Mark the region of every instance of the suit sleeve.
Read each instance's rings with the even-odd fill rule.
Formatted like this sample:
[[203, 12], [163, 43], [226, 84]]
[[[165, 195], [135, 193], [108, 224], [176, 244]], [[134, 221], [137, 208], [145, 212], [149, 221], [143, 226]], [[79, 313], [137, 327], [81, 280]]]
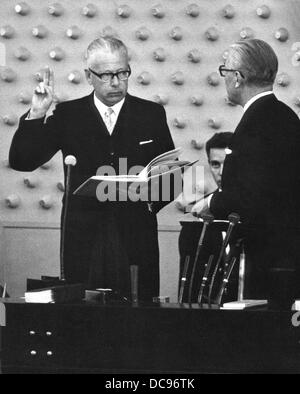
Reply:
[[25, 114], [21, 117], [18, 128], [13, 137], [9, 153], [9, 161], [11, 168], [20, 171], [32, 171], [39, 167], [46, 162], [50, 160], [61, 147], [61, 138], [62, 120], [60, 115], [61, 111], [57, 108], [45, 123], [45, 118], [29, 120], [25, 120], [28, 113]]
[[[165, 109], [161, 106], [159, 106], [159, 113], [157, 117], [156, 123], [156, 127], [157, 139], [159, 143], [159, 150], [156, 155], [169, 151], [175, 148], [174, 144], [167, 122], [166, 114]], [[175, 199], [174, 192], [175, 189], [173, 179], [171, 179], [170, 192], [171, 190], [170, 197], [170, 201], [164, 201], [154, 202], [152, 208], [155, 213], [156, 213], [165, 206]]]
[[261, 140], [258, 132], [246, 136], [240, 141], [232, 147], [232, 153], [226, 157], [222, 178], [222, 191], [215, 192], [210, 202], [210, 210], [216, 218], [226, 219], [230, 213], [235, 212], [241, 216], [242, 220], [251, 219], [258, 215], [260, 210], [264, 205], [266, 200], [270, 197], [270, 181], [273, 177], [271, 164], [266, 162], [265, 146]]

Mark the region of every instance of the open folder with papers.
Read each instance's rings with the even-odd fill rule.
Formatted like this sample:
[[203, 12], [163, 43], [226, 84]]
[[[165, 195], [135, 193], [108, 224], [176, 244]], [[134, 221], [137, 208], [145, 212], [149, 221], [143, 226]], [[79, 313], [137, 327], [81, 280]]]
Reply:
[[[197, 160], [192, 162], [184, 160], [177, 160], [183, 149], [177, 148], [163, 153], [152, 160], [143, 168], [141, 172], [136, 175], [96, 175], [89, 178], [75, 190], [73, 194], [84, 196], [97, 196], [99, 201], [115, 201], [120, 200], [124, 201], [128, 198], [133, 201], [142, 200], [147, 202], [150, 195], [155, 196], [161, 195], [161, 190], [163, 187], [167, 188], [170, 184], [170, 176], [178, 177], [173, 179], [172, 187], [176, 189], [175, 194], [180, 194], [182, 186], [182, 180], [181, 178], [182, 172], [185, 168], [194, 164]], [[173, 197], [174, 199], [174, 193], [170, 193]], [[178, 182], [176, 184], [176, 178]], [[118, 193], [118, 199], [116, 196]]]

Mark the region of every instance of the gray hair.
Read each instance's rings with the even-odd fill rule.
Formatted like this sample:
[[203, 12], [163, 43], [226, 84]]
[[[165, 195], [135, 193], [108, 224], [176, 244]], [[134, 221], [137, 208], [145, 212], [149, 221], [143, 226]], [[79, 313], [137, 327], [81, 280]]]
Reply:
[[100, 37], [92, 41], [89, 45], [86, 51], [86, 57], [87, 61], [95, 52], [102, 51], [109, 51], [113, 52], [118, 51], [123, 52], [123, 53], [128, 59], [128, 52], [127, 48], [124, 43], [120, 40], [112, 36], [100, 36]]
[[256, 39], [246, 39], [237, 42], [230, 47], [236, 51], [241, 70], [245, 75], [247, 83], [258, 86], [264, 86], [273, 85], [278, 69], [278, 59], [274, 51], [269, 44], [262, 40]]

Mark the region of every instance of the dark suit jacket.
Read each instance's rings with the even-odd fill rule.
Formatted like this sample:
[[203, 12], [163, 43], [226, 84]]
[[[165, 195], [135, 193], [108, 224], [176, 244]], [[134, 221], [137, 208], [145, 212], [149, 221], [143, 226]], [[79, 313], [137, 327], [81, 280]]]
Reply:
[[269, 272], [294, 270], [299, 267], [300, 247], [299, 237], [300, 229], [300, 207], [298, 202], [300, 189], [300, 120], [288, 106], [281, 102], [272, 94], [263, 97], [254, 102], [245, 113], [235, 131], [230, 148], [233, 152], [226, 156], [222, 177], [222, 191], [214, 194], [210, 206], [212, 212], [216, 217], [225, 218], [232, 212], [239, 213], [243, 222], [246, 226], [246, 256], [248, 252], [248, 267], [251, 271], [256, 273], [248, 283], [250, 292], [246, 291], [246, 295], [250, 297], [261, 297], [266, 296], [275, 289], [267, 289], [266, 283], [271, 283]]
[[[82, 98], [59, 104], [44, 125], [44, 119], [32, 120], [25, 120], [26, 114], [21, 118], [19, 126], [14, 136], [10, 150], [9, 159], [11, 167], [21, 171], [32, 171], [49, 160], [57, 151], [61, 150], [64, 158], [70, 154], [77, 158], [77, 164], [72, 170], [70, 189], [72, 193], [83, 181], [96, 174], [99, 166], [110, 165], [115, 168], [116, 174], [119, 174], [119, 158], [126, 158], [128, 170], [135, 165], [145, 166], [152, 159], [159, 154], [174, 148], [163, 107], [155, 103], [127, 94], [112, 135], [109, 134], [102, 119], [93, 102], [93, 94]], [[130, 294], [129, 264], [139, 264], [139, 287], [141, 299], [148, 299], [159, 293], [159, 258], [157, 234], [157, 224], [155, 212], [150, 213], [146, 202], [130, 202], [122, 203], [100, 202], [95, 198], [89, 198], [70, 195], [66, 224], [65, 251], [64, 259], [66, 279], [70, 282], [85, 282], [91, 287], [111, 287], [125, 295]], [[153, 143], [139, 145], [140, 141], [153, 140]], [[164, 204], [157, 203], [155, 208], [156, 212]], [[65, 203], [63, 198], [63, 215]]]

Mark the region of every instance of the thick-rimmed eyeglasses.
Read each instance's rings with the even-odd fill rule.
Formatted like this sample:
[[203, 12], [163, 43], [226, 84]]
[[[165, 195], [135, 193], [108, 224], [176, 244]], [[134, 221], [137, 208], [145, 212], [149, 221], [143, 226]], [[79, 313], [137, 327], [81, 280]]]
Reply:
[[131, 74], [131, 70], [129, 65], [128, 68], [128, 70], [122, 70], [115, 73], [109, 72], [102, 73], [98, 73], [93, 70], [89, 68], [88, 69], [91, 73], [97, 77], [103, 82], [111, 82], [115, 76], [121, 81], [124, 81], [128, 79]]
[[222, 65], [220, 66], [219, 67], [219, 72], [222, 77], [224, 77], [227, 75], [224, 73], [229, 72], [239, 72], [239, 73], [243, 79], [244, 77], [244, 76], [240, 70], [232, 69], [228, 69], [224, 66], [226, 65]]

